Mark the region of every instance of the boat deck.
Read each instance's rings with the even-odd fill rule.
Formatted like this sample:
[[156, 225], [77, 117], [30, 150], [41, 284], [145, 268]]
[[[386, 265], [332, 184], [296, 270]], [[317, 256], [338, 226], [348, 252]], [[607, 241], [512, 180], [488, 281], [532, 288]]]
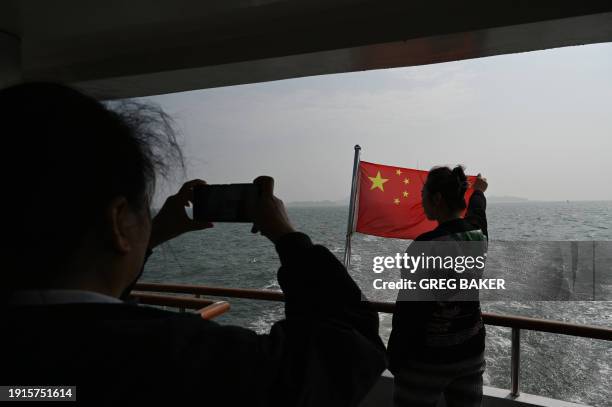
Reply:
[[[493, 387], [484, 386], [483, 393], [483, 407], [583, 407], [586, 405], [568, 402], [540, 396], [522, 393], [514, 397], [509, 390], [501, 389]], [[363, 402], [360, 407], [384, 407], [393, 405], [392, 394], [393, 396], [393, 376], [389, 371], [385, 371], [377, 383]], [[442, 397], [437, 406], [438, 407], [444, 407], [447, 405]]]

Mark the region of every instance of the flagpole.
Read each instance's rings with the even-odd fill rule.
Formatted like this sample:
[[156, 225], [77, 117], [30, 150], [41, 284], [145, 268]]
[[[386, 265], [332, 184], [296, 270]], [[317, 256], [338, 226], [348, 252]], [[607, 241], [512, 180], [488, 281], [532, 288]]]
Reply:
[[358, 145], [354, 145], [354, 161], [352, 177], [350, 201], [349, 202], [349, 210], [347, 230], [345, 245], [344, 264], [347, 269], [350, 267], [351, 249], [351, 239], [354, 226], [357, 189], [358, 185], [360, 154], [361, 147]]

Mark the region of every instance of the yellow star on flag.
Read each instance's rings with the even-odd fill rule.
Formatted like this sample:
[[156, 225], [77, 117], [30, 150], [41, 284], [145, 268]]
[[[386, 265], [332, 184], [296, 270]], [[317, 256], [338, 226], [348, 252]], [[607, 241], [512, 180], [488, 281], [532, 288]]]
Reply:
[[381, 175], [380, 171], [378, 171], [376, 177], [368, 177], [372, 182], [371, 188], [370, 190], [377, 188], [384, 192], [384, 190], [383, 186], [388, 180], [381, 177]]
[[399, 168], [398, 170], [397, 168], [396, 173], [398, 176], [402, 174], [402, 172]]
[[400, 200], [399, 198], [395, 198], [394, 201], [395, 204], [398, 205], [400, 204]]
[[406, 197], [404, 198], [408, 197], [409, 193], [407, 191], [403, 191], [403, 197]]
[[403, 182], [405, 185], [409, 184], [409, 179], [407, 178], [406, 177], [403, 181]]

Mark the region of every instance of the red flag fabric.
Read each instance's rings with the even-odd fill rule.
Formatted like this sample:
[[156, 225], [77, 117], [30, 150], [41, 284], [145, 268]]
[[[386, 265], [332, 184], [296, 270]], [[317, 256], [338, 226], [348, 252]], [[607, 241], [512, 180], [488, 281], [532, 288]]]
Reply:
[[[437, 226], [437, 222], [428, 220], [425, 215], [421, 199], [421, 190], [427, 177], [428, 171], [376, 164], [362, 161], [359, 166], [359, 182], [356, 232], [383, 237], [413, 239], [422, 233], [432, 230]], [[465, 196], [467, 203], [474, 190], [471, 187], [476, 177], [468, 175], [468, 182], [470, 186], [467, 190]]]

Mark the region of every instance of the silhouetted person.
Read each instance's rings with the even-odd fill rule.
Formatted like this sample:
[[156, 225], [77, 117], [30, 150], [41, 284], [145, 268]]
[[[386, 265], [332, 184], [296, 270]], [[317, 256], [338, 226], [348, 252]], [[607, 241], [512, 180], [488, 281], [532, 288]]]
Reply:
[[[441, 296], [443, 300], [411, 301], [402, 296], [410, 293], [406, 290], [399, 293], [393, 320], [393, 327], [388, 346], [390, 369], [394, 375], [394, 404], [398, 407], [436, 406], [443, 393], [447, 406], [480, 406], [482, 398], [482, 377], [485, 367], [484, 353], [485, 343], [485, 331], [478, 300], [450, 301], [451, 296], [446, 290], [433, 294], [429, 291], [420, 291], [423, 296]], [[414, 256], [419, 256], [422, 248], [438, 251], [437, 255], [456, 255], [461, 253], [442, 253], [454, 246], [460, 252], [474, 242], [479, 255], [485, 255], [487, 238], [486, 201], [483, 193], [487, 187], [487, 180], [478, 175], [465, 217], [461, 216], [466, 207], [464, 195], [469, 185], [462, 167], [458, 166], [453, 169], [446, 167], [438, 167], [431, 170], [422, 190], [422, 203], [427, 218], [439, 222], [436, 228], [417, 237], [407, 252]], [[468, 298], [477, 298], [477, 292]]]
[[[140, 275], [146, 256], [154, 246], [185, 232], [210, 227], [209, 223], [198, 224], [187, 217], [183, 208], [191, 198], [193, 186], [204, 181], [196, 180], [186, 183], [176, 195], [170, 197], [155, 218], [151, 220], [149, 207], [157, 174], [168, 168], [167, 164], [182, 159], [166, 115], [158, 109], [129, 102], [108, 106], [67, 87], [50, 84], [24, 84], [0, 91], [0, 119], [4, 152], [18, 158], [17, 162], [4, 158], [5, 234], [10, 240], [2, 271], [1, 291], [1, 385], [76, 385], [78, 401], [85, 404], [126, 405], [217, 405], [228, 406], [357, 405], [385, 368], [385, 349], [378, 335], [378, 316], [362, 298], [360, 290], [334, 255], [292, 227], [281, 201], [273, 195], [273, 180], [267, 176], [255, 179], [261, 193], [253, 229], [273, 241], [280, 258], [279, 283], [286, 297], [285, 319], [275, 323], [265, 336], [237, 326], [225, 326], [201, 319], [197, 314], [171, 312], [120, 301]], [[240, 248], [228, 247], [227, 257]], [[247, 267], [234, 273], [250, 273]]]

